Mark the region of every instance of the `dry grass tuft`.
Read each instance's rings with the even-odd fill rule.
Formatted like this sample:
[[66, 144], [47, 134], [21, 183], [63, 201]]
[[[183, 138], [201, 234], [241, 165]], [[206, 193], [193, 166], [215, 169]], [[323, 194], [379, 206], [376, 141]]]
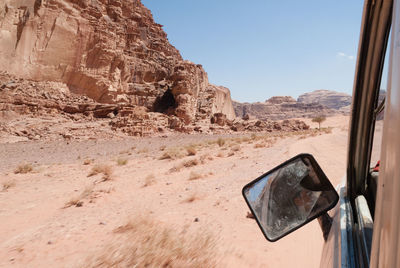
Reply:
[[160, 160], [172, 159], [172, 156], [167, 152], [166, 152], [160, 156], [159, 159]]
[[82, 207], [83, 205], [83, 199], [88, 198], [93, 193], [94, 187], [93, 185], [89, 185], [91, 186], [87, 186], [82, 193], [78, 196], [73, 198], [65, 204], [63, 208], [68, 208], [73, 206], [78, 207]]
[[334, 128], [330, 127], [327, 127], [329, 128], [321, 128], [322, 131], [327, 134], [331, 134], [332, 133], [332, 129]]
[[200, 164], [200, 161], [197, 159], [190, 159], [192, 160], [188, 160], [181, 163], [172, 167], [172, 168], [168, 171], [172, 173], [181, 171], [181, 169], [185, 167], [185, 168], [189, 168]]
[[192, 156], [196, 155], [197, 151], [195, 146], [193, 145], [189, 145], [191, 146], [186, 147], [187, 153], [188, 156]]
[[242, 143], [247, 142], [251, 143], [252, 141], [251, 137], [246, 136], [241, 138], [241, 142], [244, 142]]
[[189, 176], [189, 180], [197, 180], [203, 177], [204, 176], [196, 172], [192, 171]]
[[82, 207], [83, 205], [83, 201], [81, 201], [81, 200], [77, 198], [74, 198], [72, 199], [68, 202], [67, 202], [63, 208], [68, 208], [73, 206], [78, 207]]
[[188, 203], [191, 203], [195, 201], [200, 199], [200, 197], [195, 193], [192, 194], [187, 198], [182, 202]]
[[128, 159], [124, 158], [118, 158], [117, 161], [117, 165], [120, 166], [126, 165], [128, 163]]
[[266, 144], [263, 142], [261, 142], [256, 144], [255, 143], [254, 148], [262, 148], [266, 147]]
[[11, 188], [16, 186], [16, 184], [14, 180], [8, 180], [10, 181], [3, 182], [2, 185], [2, 191], [6, 191]]
[[149, 152], [149, 149], [145, 147], [146, 148], [143, 148], [139, 150], [138, 149], [138, 153], [144, 153], [142, 154], [147, 153]]
[[147, 187], [152, 185], [155, 184], [156, 180], [155, 182], [155, 175], [153, 174], [149, 174], [145, 179], [145, 181], [143, 187]]
[[90, 159], [85, 159], [83, 163], [83, 165], [90, 165], [93, 161]]
[[176, 165], [169, 169], [170, 174], [171, 173], [180, 172], [183, 167], [180, 163], [179, 165]]
[[199, 164], [199, 160], [195, 159], [191, 159], [193, 160], [189, 160], [182, 163], [183, 166], [188, 168], [191, 167], [195, 166]]
[[186, 154], [183, 152], [183, 148], [179, 148], [175, 147], [176, 148], [171, 148], [164, 152], [162, 156], [158, 159], [160, 160], [171, 159], [173, 159], [171, 160], [183, 158]]
[[237, 152], [241, 150], [241, 147], [238, 145], [234, 145], [231, 150], [235, 152]]
[[206, 162], [206, 160], [212, 161], [214, 158], [208, 154], [203, 154], [205, 155], [200, 156], [200, 162], [201, 164], [205, 164]]
[[98, 252], [95, 256], [88, 258], [82, 267], [94, 267], [98, 268], [119, 267], [192, 267], [196, 268], [205, 267], [216, 267], [218, 264], [216, 251], [218, 252], [216, 240], [211, 235], [202, 233], [193, 233], [184, 228], [179, 232], [160, 223], [148, 217], [141, 216], [134, 219], [128, 223], [114, 230], [115, 239]]
[[221, 147], [226, 143], [226, 140], [222, 138], [220, 138], [217, 140], [217, 144]]
[[14, 171], [15, 174], [24, 174], [29, 173], [33, 171], [33, 168], [31, 164], [20, 164]]
[[112, 167], [108, 165], [95, 165], [92, 169], [90, 173], [86, 176], [90, 177], [99, 174], [103, 174], [103, 181], [111, 180], [111, 178], [113, 171]]

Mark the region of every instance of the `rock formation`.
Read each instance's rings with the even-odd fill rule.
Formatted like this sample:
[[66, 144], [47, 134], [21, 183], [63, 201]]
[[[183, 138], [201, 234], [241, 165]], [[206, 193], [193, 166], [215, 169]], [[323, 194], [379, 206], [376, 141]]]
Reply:
[[228, 89], [209, 84], [207, 74], [201, 66], [182, 59], [178, 50], [170, 44], [161, 25], [154, 22], [151, 12], [138, 0], [25, 0], [3, 0], [0, 9], [0, 70], [7, 71], [10, 75], [34, 81], [50, 81], [64, 84], [71, 93], [88, 97], [96, 103], [133, 107], [138, 106], [143, 107], [150, 112], [159, 112], [176, 118], [180, 123], [187, 125], [197, 120], [209, 121], [215, 113], [224, 113], [229, 120], [235, 117]]
[[265, 120], [279, 120], [292, 118], [309, 117], [313, 117], [320, 114], [329, 115], [334, 114], [334, 110], [328, 109], [322, 105], [317, 103], [312, 103], [308, 104], [304, 103], [296, 102], [296, 100], [291, 97], [286, 96], [284, 97], [273, 97], [269, 99], [264, 103], [259, 102], [255, 103], [245, 103], [233, 102], [234, 107], [236, 115], [244, 119], [255, 118]]
[[[212, 133], [246, 131], [298, 131], [310, 128], [304, 122], [296, 120], [276, 122], [267, 119], [280, 119], [274, 105], [279, 105], [292, 112], [298, 111], [291, 106], [298, 105], [291, 97], [272, 98], [265, 104], [272, 107], [263, 120], [254, 120], [250, 117], [245, 120], [236, 118], [229, 89], [209, 84], [206, 72], [202, 66], [183, 59], [177, 49], [170, 44], [160, 24], [155, 23], [149, 10], [145, 8], [139, 0], [3, 0], [0, 9], [0, 138], [17, 140], [93, 138], [106, 138], [125, 135], [144, 136], [156, 133], [163, 135], [171, 131]], [[304, 107], [313, 107], [303, 103]]]
[[352, 98], [351, 96], [345, 93], [335, 92], [337, 91], [323, 90], [317, 90], [312, 92], [303, 94], [299, 96], [298, 101], [300, 103], [309, 104], [313, 103], [317, 103], [322, 105], [330, 109], [340, 110], [343, 107], [349, 106], [351, 104]]

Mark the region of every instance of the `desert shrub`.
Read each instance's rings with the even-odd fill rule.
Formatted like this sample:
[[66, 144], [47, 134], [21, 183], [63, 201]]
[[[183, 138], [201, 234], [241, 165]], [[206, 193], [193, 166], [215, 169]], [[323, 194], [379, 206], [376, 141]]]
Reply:
[[232, 147], [231, 150], [235, 152], [240, 151], [241, 147], [238, 145], [236, 145]]
[[173, 159], [172, 158], [172, 156], [168, 153], [166, 152], [162, 154], [159, 158], [159, 160]]
[[259, 143], [258, 143], [254, 145], [254, 148], [262, 148], [266, 147], [266, 144], [263, 142]]
[[200, 161], [197, 159], [190, 159], [192, 160], [188, 160], [181, 163], [172, 167], [169, 171], [169, 172], [174, 173], [172, 172], [177, 172], [181, 171], [181, 169], [185, 167], [188, 168], [195, 166], [200, 164]]
[[193, 145], [189, 145], [191, 146], [187, 146], [186, 148], [188, 156], [191, 156], [196, 155], [197, 151], [195, 146]]
[[213, 159], [213, 157], [212, 156], [208, 154], [203, 154], [205, 155], [201, 155], [200, 158], [200, 160], [199, 158], [201, 164], [205, 164], [206, 162], [206, 160], [212, 161]]
[[183, 166], [182, 164], [177, 164], [179, 165], [174, 165], [173, 167], [169, 169], [169, 172], [172, 173], [182, 171], [180, 170], [184, 167]]
[[145, 179], [145, 181], [143, 187], [147, 187], [152, 185], [155, 184], [156, 180], [155, 182], [155, 175], [153, 174], [149, 174]]
[[146, 148], [143, 148], [139, 150], [138, 149], [138, 153], [148, 153], [149, 151], [149, 149], [145, 147]]
[[185, 199], [184, 200], [183, 202], [186, 203], [193, 203], [195, 201], [200, 199], [200, 197], [196, 194], [198, 193], [193, 193], [190, 195]]
[[327, 127], [329, 128], [323, 128], [322, 131], [327, 134], [333, 133], [332, 132], [332, 127]]
[[14, 171], [15, 174], [25, 174], [33, 171], [33, 168], [31, 164], [20, 164]]
[[16, 184], [14, 180], [8, 180], [10, 181], [6, 181], [2, 183], [2, 190], [5, 191], [6, 191], [11, 188], [16, 186]]
[[172, 160], [181, 158], [185, 156], [185, 154], [182, 148], [174, 147], [176, 148], [171, 148], [164, 152], [159, 159], [159, 160], [172, 159]]
[[251, 137], [246, 136], [241, 138], [241, 142], [252, 142], [252, 141]]
[[90, 165], [93, 161], [90, 159], [85, 159], [83, 163], [83, 165]]
[[217, 140], [217, 144], [221, 147], [225, 144], [226, 140], [222, 138], [220, 138]]
[[65, 204], [64, 208], [68, 208], [73, 206], [78, 207], [82, 207], [83, 205], [83, 201], [79, 200], [81, 199], [75, 198], [73, 198]]
[[199, 164], [199, 160], [195, 159], [191, 159], [191, 160], [186, 161], [182, 163], [184, 167], [191, 167], [195, 166]]
[[86, 260], [82, 267], [94, 267], [98, 268], [119, 267], [192, 267], [196, 268], [205, 267], [216, 267], [218, 263], [216, 252], [218, 252], [216, 240], [210, 235], [203, 232], [196, 233], [190, 232], [186, 229], [179, 231], [166, 227], [162, 224], [148, 217], [141, 216], [131, 220], [130, 222], [114, 230], [115, 238], [110, 243], [100, 250], [93, 256]]
[[103, 174], [103, 181], [110, 180], [113, 172], [112, 167], [108, 165], [104, 165], [104, 164], [102, 165], [95, 165], [92, 169], [88, 175], [88, 177], [90, 177], [99, 174]]
[[74, 197], [69, 201], [65, 204], [63, 208], [67, 208], [73, 206], [79, 207], [83, 206], [83, 199], [88, 198], [93, 192], [94, 187], [95, 186], [91, 185], [86, 187], [85, 188], [82, 193], [78, 196]]
[[118, 158], [117, 160], [117, 164], [120, 166], [125, 165], [128, 163], [128, 159], [124, 158]]
[[197, 180], [203, 177], [202, 175], [196, 172], [194, 172], [192, 171], [189, 176], [189, 180]]

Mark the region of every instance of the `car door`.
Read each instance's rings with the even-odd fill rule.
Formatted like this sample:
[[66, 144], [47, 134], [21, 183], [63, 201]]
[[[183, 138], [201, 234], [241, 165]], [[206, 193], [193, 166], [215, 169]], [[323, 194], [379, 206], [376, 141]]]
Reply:
[[371, 263], [370, 267], [400, 267], [400, 219], [399, 215], [400, 197], [400, 171], [399, 167], [400, 151], [400, 140], [399, 136], [400, 126], [400, 34], [400, 1], [396, 0], [393, 6], [393, 18], [391, 38], [391, 45], [388, 81], [388, 88], [386, 100], [385, 115], [385, 121], [383, 127], [382, 142], [380, 175], [377, 185], [377, 198], [375, 206], [375, 211], [373, 240], [371, 252]]
[[[374, 224], [374, 212], [377, 181], [381, 180], [382, 174], [373, 174], [371, 167], [371, 154], [374, 136], [375, 123], [379, 113], [382, 109], [384, 102], [379, 102], [379, 95], [387, 45], [388, 43], [392, 18], [393, 0], [366, 0], [364, 6], [353, 92], [353, 98], [349, 136], [348, 157], [345, 183], [338, 189], [340, 196], [340, 202], [333, 214], [334, 222], [330, 235], [325, 244], [321, 261], [321, 267], [369, 267], [371, 258], [371, 248], [373, 232], [376, 228]], [[396, 266], [383, 266], [387, 268]]]

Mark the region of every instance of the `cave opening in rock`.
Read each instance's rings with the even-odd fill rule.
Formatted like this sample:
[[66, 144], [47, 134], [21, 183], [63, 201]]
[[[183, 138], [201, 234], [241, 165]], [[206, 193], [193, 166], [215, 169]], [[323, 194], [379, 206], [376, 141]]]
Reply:
[[157, 98], [154, 104], [153, 109], [156, 112], [164, 113], [168, 113], [169, 108], [173, 109], [177, 107], [177, 104], [174, 96], [170, 88], [168, 88], [162, 96]]

